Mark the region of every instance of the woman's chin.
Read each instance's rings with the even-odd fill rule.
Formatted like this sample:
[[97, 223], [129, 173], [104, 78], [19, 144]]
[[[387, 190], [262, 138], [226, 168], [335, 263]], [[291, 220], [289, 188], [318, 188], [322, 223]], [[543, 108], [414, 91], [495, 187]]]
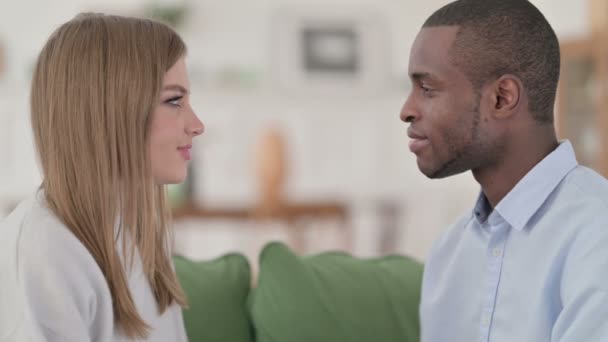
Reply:
[[182, 183], [186, 180], [187, 175], [188, 174], [184, 172], [183, 174], [178, 174], [169, 176], [159, 177], [155, 177], [155, 180], [156, 184], [161, 185], [181, 184]]

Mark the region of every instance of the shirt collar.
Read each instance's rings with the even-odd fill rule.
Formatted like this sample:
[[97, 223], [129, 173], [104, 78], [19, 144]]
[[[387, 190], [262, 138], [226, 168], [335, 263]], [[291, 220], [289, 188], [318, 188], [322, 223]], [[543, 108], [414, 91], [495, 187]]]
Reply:
[[[522, 230], [535, 213], [539, 210], [542, 205], [567, 174], [578, 165], [574, 151], [569, 141], [565, 141], [560, 143], [556, 149], [547, 156], [532, 169], [517, 184], [498, 204], [495, 209], [502, 218], [510, 224], [514, 229]], [[473, 212], [474, 216], [480, 223], [485, 221], [490, 215], [492, 209], [483, 192], [480, 192]]]

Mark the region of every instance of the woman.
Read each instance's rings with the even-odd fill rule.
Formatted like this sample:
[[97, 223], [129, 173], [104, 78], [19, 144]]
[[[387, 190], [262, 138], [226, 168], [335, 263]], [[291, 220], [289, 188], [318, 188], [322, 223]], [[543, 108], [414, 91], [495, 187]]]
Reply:
[[181, 312], [185, 297], [173, 270], [170, 257], [169, 213], [165, 201], [165, 184], [183, 182], [186, 176], [192, 140], [203, 132], [204, 127], [189, 105], [189, 84], [184, 61], [185, 45], [178, 35], [166, 25], [149, 20], [97, 14], [81, 14], [57, 29], [40, 52], [33, 78], [31, 93], [31, 120], [44, 180], [38, 192], [22, 203], [0, 225], [0, 341], [59, 341], [64, 342], [145, 340], [150, 341], [186, 341]]

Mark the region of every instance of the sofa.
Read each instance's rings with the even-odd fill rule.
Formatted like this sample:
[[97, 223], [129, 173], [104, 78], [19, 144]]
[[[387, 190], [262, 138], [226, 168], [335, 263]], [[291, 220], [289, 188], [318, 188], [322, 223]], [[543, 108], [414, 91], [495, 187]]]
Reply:
[[189, 301], [189, 306], [183, 310], [185, 326], [190, 342], [393, 342], [419, 342], [419, 326], [418, 309], [423, 265], [409, 257], [394, 255], [371, 259], [363, 259], [339, 252], [329, 252], [308, 256], [299, 256], [282, 243], [272, 242], [264, 247], [259, 258], [259, 270], [254, 284], [247, 259], [239, 253], [227, 254], [216, 259], [205, 261], [193, 261], [181, 256], [173, 257], [177, 275]]

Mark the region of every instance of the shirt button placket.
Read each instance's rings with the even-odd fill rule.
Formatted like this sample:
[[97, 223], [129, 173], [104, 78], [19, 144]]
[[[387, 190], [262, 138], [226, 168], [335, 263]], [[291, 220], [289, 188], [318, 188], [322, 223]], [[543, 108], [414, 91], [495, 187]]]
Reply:
[[498, 224], [489, 227], [491, 232], [487, 255], [487, 275], [485, 301], [482, 310], [480, 322], [480, 341], [485, 342], [489, 342], [493, 314], [494, 314], [496, 299], [501, 274], [504, 249], [508, 231], [508, 225]]

